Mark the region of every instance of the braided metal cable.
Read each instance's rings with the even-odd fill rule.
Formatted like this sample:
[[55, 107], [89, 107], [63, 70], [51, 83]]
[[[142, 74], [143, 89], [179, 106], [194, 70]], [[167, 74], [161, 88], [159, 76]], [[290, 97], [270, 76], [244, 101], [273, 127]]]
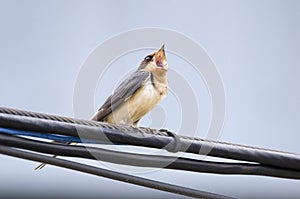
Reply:
[[[69, 123], [74, 124], [85, 125], [95, 127], [99, 127], [109, 129], [120, 130], [126, 132], [130, 132], [137, 131], [148, 134], [159, 135], [163, 135], [167, 136], [167, 133], [153, 129], [150, 128], [138, 127], [121, 125], [111, 124], [103, 122], [99, 122], [90, 120], [79, 119], [63, 116], [42, 113], [23, 110], [4, 107], [0, 107], [0, 113], [4, 113], [14, 115], [30, 117], [34, 117], [36, 118], [50, 120]], [[188, 138], [191, 139], [193, 138]]]
[[[14, 115], [30, 117], [34, 117], [36, 118], [56, 121], [89, 126], [95, 127], [99, 127], [107, 129], [119, 130], [128, 133], [132, 133], [137, 132], [145, 134], [155, 135], [168, 136], [166, 132], [155, 129], [150, 128], [130, 126], [111, 124], [103, 122], [99, 122], [90, 120], [79, 119], [63, 116], [34, 112], [4, 107], [0, 107], [0, 113], [4, 113]], [[179, 135], [178, 134], [178, 138], [193, 141], [199, 141], [214, 144], [219, 144], [237, 147], [242, 148], [258, 150], [269, 152], [281, 153], [285, 154], [298, 155], [300, 154], [294, 153], [281, 151], [279, 150], [267, 149], [259, 147], [249, 146], [218, 141], [213, 140], [209, 140], [201, 138], [191, 137]]]

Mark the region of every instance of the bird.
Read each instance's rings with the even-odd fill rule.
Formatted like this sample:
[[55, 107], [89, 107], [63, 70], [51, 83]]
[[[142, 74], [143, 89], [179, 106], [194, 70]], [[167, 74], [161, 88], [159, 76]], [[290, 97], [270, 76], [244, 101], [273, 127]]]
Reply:
[[148, 55], [144, 58], [137, 69], [123, 81], [117, 87], [114, 92], [110, 95], [92, 118], [92, 120], [123, 125], [131, 125], [136, 126], [143, 116], [149, 112], [163, 99], [168, 95], [168, 82], [167, 77], [168, 65], [163, 44], [159, 50]]
[[[167, 77], [168, 65], [164, 49], [164, 45], [157, 51], [152, 53], [151, 53], [144, 58], [137, 69], [118, 85], [114, 92], [109, 96], [91, 119], [91, 120], [122, 125], [129, 125], [136, 126], [143, 116], [144, 116], [149, 112], [163, 99], [168, 95], [168, 82]], [[47, 163], [42, 163], [34, 169], [37, 170], [42, 169]], [[72, 143], [64, 143], [67, 144], [74, 144]], [[56, 158], [56, 155], [52, 156]]]

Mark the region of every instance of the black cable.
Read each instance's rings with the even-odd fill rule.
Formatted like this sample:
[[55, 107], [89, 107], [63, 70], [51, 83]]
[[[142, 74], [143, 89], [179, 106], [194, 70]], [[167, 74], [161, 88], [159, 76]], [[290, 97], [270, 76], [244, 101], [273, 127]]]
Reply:
[[229, 199], [230, 197], [225, 196], [211, 193], [174, 185], [152, 180], [120, 173], [108, 170], [87, 165], [84, 164], [62, 159], [50, 157], [30, 152], [23, 151], [9, 147], [4, 146], [0, 146], [0, 153], [11, 156], [20, 158], [39, 162], [43, 162], [61, 167], [83, 172], [116, 180], [124, 182], [133, 184], [168, 192], [198, 198], [217, 199]]
[[133, 166], [150, 167], [183, 170], [197, 172], [225, 174], [259, 175], [294, 179], [300, 179], [300, 171], [279, 169], [257, 164], [239, 163], [226, 163], [207, 161], [178, 157], [163, 156], [155, 155], [137, 154], [125, 152], [121, 152], [99, 148], [78, 146], [74, 146], [45, 142], [24, 138], [2, 134], [0, 132], [0, 145], [2, 145], [24, 149], [28, 150], [55, 155], [71, 157], [77, 157], [91, 159], [96, 159], [108, 162]]
[[[114, 143], [118, 143], [139, 146], [149, 147], [162, 149], [174, 141], [173, 137], [167, 136], [167, 134], [161, 132], [157, 134], [152, 134], [148, 133], [146, 128], [144, 132], [137, 128], [120, 126], [120, 131], [115, 124], [113, 128], [95, 127], [84, 125], [34, 118], [27, 116], [22, 116], [6, 114], [0, 114], [0, 126], [10, 128], [34, 131], [42, 133], [46, 133], [64, 135], [77, 137], [84, 138], [105, 141], [110, 141]], [[285, 169], [300, 170], [300, 155], [296, 154], [276, 151], [244, 146], [212, 141], [207, 141], [200, 139], [192, 139], [181, 136], [178, 136], [181, 143], [180, 151], [186, 151], [187, 153], [202, 154], [206, 152], [209, 156], [225, 158], [259, 163], [263, 165]]]

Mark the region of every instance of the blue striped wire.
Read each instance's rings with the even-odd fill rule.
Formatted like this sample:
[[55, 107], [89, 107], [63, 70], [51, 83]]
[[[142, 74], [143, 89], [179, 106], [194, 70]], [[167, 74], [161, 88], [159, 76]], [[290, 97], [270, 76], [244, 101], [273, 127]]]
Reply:
[[[61, 142], [65, 142], [82, 143], [82, 142], [86, 143], [99, 144], [107, 144], [107, 142], [101, 141], [91, 140], [87, 139], [83, 139], [81, 140], [80, 138], [71, 136], [67, 136], [52, 134], [46, 134], [30, 131], [14, 129], [8, 128], [0, 127], [0, 133], [2, 133], [17, 136], [26, 136], [38, 138], [47, 139], [56, 141]], [[112, 144], [111, 141], [110, 144]]]

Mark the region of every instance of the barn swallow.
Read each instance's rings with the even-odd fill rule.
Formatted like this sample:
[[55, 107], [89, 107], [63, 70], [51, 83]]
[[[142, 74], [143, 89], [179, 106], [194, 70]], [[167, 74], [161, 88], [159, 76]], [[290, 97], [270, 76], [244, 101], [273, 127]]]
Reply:
[[[146, 114], [168, 94], [168, 85], [167, 76], [168, 66], [163, 45], [159, 50], [148, 55], [144, 58], [137, 70], [133, 72], [130, 76], [120, 83], [113, 93], [113, 94], [108, 97], [104, 103], [99, 109], [97, 113], [92, 118], [91, 120], [124, 125], [132, 125], [136, 126], [142, 117]], [[46, 163], [42, 163], [34, 169], [36, 170], [41, 169], [47, 164]], [[75, 143], [66, 143], [70, 145]]]
[[136, 126], [142, 117], [148, 113], [157, 104], [164, 98], [165, 98], [168, 92], [168, 85], [167, 76], [168, 66], [165, 54], [164, 44], [159, 50], [148, 55], [142, 61], [137, 70], [133, 72], [130, 76], [120, 83], [113, 93], [113, 94], [108, 97], [104, 103], [99, 109], [97, 113], [92, 118], [92, 120], [124, 125], [132, 125]]

